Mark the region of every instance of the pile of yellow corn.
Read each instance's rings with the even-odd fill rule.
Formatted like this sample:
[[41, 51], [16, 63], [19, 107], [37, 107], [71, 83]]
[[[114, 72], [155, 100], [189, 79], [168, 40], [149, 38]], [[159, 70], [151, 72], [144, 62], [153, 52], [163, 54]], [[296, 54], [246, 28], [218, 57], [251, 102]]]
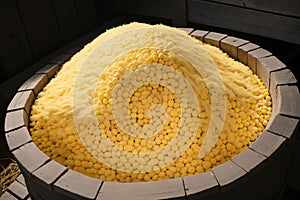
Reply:
[[112, 29], [101, 35], [85, 47], [68, 61], [59, 72], [39, 94], [32, 108], [30, 130], [33, 140], [41, 150], [53, 159], [66, 166], [87, 175], [107, 181], [132, 182], [139, 181], [152, 181], [196, 174], [211, 170], [214, 167], [229, 160], [249, 146], [263, 131], [271, 115], [271, 100], [268, 91], [260, 79], [247, 67], [229, 57], [218, 48], [200, 42], [182, 31], [161, 25], [152, 26], [144, 24], [133, 23]]

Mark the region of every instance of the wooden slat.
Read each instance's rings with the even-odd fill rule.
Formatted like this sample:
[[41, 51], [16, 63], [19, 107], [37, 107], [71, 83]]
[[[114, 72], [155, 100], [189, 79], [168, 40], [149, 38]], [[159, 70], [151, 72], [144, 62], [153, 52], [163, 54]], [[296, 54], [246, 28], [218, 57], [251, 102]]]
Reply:
[[70, 197], [70, 199], [95, 199], [98, 192], [102, 183], [103, 182], [99, 179], [94, 178], [86, 176], [78, 172], [72, 170], [68, 170], [67, 172], [54, 183], [54, 191]]
[[207, 31], [200, 30], [196, 30], [192, 32], [191, 35], [192, 36], [203, 42], [204, 38], [209, 32]]
[[271, 72], [271, 84], [274, 86], [279, 85], [296, 84], [297, 82], [297, 81], [294, 75], [291, 71], [292, 70], [286, 69], [284, 69], [280, 71]]
[[250, 145], [250, 148], [259, 153], [267, 157], [271, 157], [273, 153], [277, 151], [281, 145], [285, 142], [286, 138], [274, 134], [267, 131], [264, 131], [256, 141]]
[[31, 77], [25, 82], [22, 85], [18, 90], [19, 91], [25, 91], [32, 90], [34, 93], [36, 97], [38, 93], [39, 93], [48, 82], [48, 78], [46, 74], [36, 74]]
[[230, 160], [226, 162], [213, 168], [212, 170], [220, 186], [221, 190], [221, 198], [219, 199], [242, 199], [246, 197], [247, 198], [249, 190], [246, 186], [247, 183], [245, 178], [246, 176], [246, 171], [244, 170], [240, 167]]
[[57, 64], [47, 64], [38, 71], [37, 70], [36, 74], [46, 74], [49, 80], [57, 73], [59, 69], [59, 65]]
[[2, 0], [0, 3], [0, 22], [1, 26], [0, 31], [0, 58], [1, 62], [0, 67], [0, 79], [4, 80], [5, 79], [17, 73], [23, 69], [33, 61], [33, 55], [31, 50], [30, 45], [27, 39], [25, 30], [24, 30], [21, 19], [19, 15], [17, 5], [16, 7], [15, 1], [9, 0]]
[[29, 39], [31, 45], [33, 50], [34, 55], [38, 58], [42, 57], [59, 48], [62, 44], [62, 40], [52, 7], [50, 0], [45, 0], [41, 1], [37, 0], [29, 0], [25, 1], [17, 1], [21, 16], [23, 20]]
[[248, 65], [248, 52], [252, 50], [254, 50], [258, 48], [259, 48], [259, 46], [255, 44], [251, 43], [247, 43], [249, 44], [246, 44], [242, 46], [238, 47], [238, 60], [243, 63], [243, 64]]
[[113, 14], [112, 7], [112, 1], [102, 0], [95, 0], [95, 2], [100, 19], [111, 19], [115, 14], [114, 12]]
[[16, 180], [23, 185], [26, 186], [25, 179], [23, 175], [21, 173], [17, 178]]
[[297, 81], [295, 77], [292, 72], [288, 69], [283, 69], [283, 70], [272, 72], [271, 71], [270, 78], [270, 88], [269, 90], [271, 94], [276, 94], [276, 87], [280, 85], [292, 85], [292, 84], [296, 85]]
[[187, 24], [186, 6], [186, 0], [172, 0], [171, 5], [171, 11], [172, 25], [175, 26], [186, 26]]
[[28, 128], [29, 124], [28, 120], [29, 122], [28, 116], [25, 111], [26, 110], [22, 110], [24, 109], [10, 112], [9, 111], [6, 115], [5, 120], [5, 124], [4, 128], [5, 132], [8, 132], [24, 126]]
[[23, 127], [21, 128], [11, 132], [6, 133], [6, 139], [8, 146], [10, 150], [11, 151], [12, 151], [21, 146], [31, 141], [31, 137], [27, 128], [25, 127]]
[[252, 50], [247, 53], [247, 62], [250, 69], [255, 73], [257, 73], [257, 71], [258, 59], [263, 58], [269, 56], [273, 55], [272, 54], [272, 53], [262, 48], [257, 48], [259, 49]]
[[277, 104], [279, 113], [281, 114], [295, 117], [300, 118], [300, 99], [299, 90], [297, 86], [293, 85], [294, 86], [284, 85], [281, 85], [277, 86], [277, 88], [278, 93], [277, 94]]
[[58, 193], [53, 191], [53, 183], [67, 171], [67, 167], [64, 166], [53, 160], [50, 160], [50, 161], [46, 163], [36, 170], [31, 174], [30, 173], [30, 177], [27, 177], [27, 188], [29, 189], [31, 196], [32, 199], [53, 199], [58, 200], [69, 199], [71, 199]]
[[218, 2], [242, 7], [246, 9], [248, 8], [263, 11], [281, 14], [284, 15], [289, 15], [291, 16], [300, 17], [300, 1], [298, 0], [262, 0], [213, 0], [207, 0], [213, 2]]
[[262, 163], [266, 158], [266, 157], [256, 152], [251, 149], [248, 148], [234, 157], [233, 157], [232, 161], [235, 163], [247, 172], [249, 173], [251, 171], [256, 167]]
[[270, 119], [273, 121], [269, 121], [269, 122], [266, 128], [268, 131], [282, 136], [286, 138], [290, 138], [294, 137], [295, 139], [297, 132], [298, 134], [299, 119], [292, 118], [287, 116], [279, 115], [275, 115], [273, 119]]
[[80, 20], [77, 11], [76, 7], [73, 0], [62, 0], [64, 1], [58, 0], [52, 0], [52, 2], [57, 21], [61, 32], [64, 43], [66, 43], [76, 38], [83, 33], [83, 29], [81, 26]]
[[27, 199], [27, 198], [29, 195], [28, 191], [26, 187], [20, 183], [16, 181], [14, 182], [10, 185], [9, 184], [8, 191], [11, 193], [16, 197], [19, 199]]
[[[268, 167], [266, 157], [256, 152], [249, 148], [247, 148], [242, 152], [232, 158], [232, 161], [247, 172], [246, 179], [246, 180], [242, 189], [246, 187], [246, 191], [244, 190], [245, 199], [251, 199], [247, 197], [251, 197], [258, 193], [260, 193], [261, 187], [258, 185], [265, 185], [269, 180], [269, 178], [266, 178], [267, 176], [265, 172], [267, 167]], [[237, 198], [240, 199], [244, 199], [242, 198]]]
[[215, 46], [219, 47], [220, 45], [220, 41], [228, 36], [225, 34], [218, 33], [214, 32], [212, 32], [208, 33], [208, 34], [204, 36], [204, 42], [212, 45]]
[[224, 186], [231, 184], [235, 181], [242, 177], [246, 174], [246, 171], [241, 168], [231, 161], [229, 161], [221, 165], [219, 165], [213, 168], [213, 170], [212, 170], [216, 177], [221, 187]]
[[[268, 56], [270, 57], [261, 58], [257, 60], [256, 71], [257, 74], [269, 90], [270, 88], [270, 78], [271, 72], [277, 71], [278, 70], [283, 69], [286, 67], [285, 64], [280, 61], [277, 57], [273, 56]], [[271, 92], [272, 94], [272, 91]]]
[[1, 197], [1, 199], [8, 200], [19, 200], [14, 196], [8, 191], [7, 191], [3, 193]]
[[221, 194], [219, 185], [216, 179], [216, 178], [212, 172], [207, 172], [199, 174], [196, 175], [183, 177], [183, 180], [185, 187], [187, 198], [188, 199], [219, 199]]
[[99, 27], [100, 23], [100, 22], [96, 6], [95, 2], [92, 0], [75, 0], [75, 4], [76, 4], [80, 20], [84, 31], [86, 32], [91, 30], [97, 26], [98, 25]]
[[102, 186], [98, 195], [97, 200], [103, 200], [101, 199], [110, 200], [121, 200], [125, 199], [136, 200], [145, 199], [143, 200], [162, 199], [174, 199], [181, 200], [179, 199], [186, 200], [182, 178], [176, 178], [174, 179], [170, 179], [158, 181], [146, 182], [126, 183], [108, 182], [104, 182]]
[[12, 152], [13, 154], [21, 165], [29, 172], [33, 172], [49, 160], [50, 158], [44, 153], [32, 142], [28, 143], [16, 150]]
[[[280, 176], [280, 174], [287, 175], [287, 171], [285, 167], [289, 162], [290, 153], [290, 149], [289, 147], [290, 143], [287, 139], [277, 135], [269, 133], [268, 131], [264, 131], [260, 137], [249, 147], [259, 153], [267, 157], [264, 162], [263, 162], [254, 169], [253, 168], [253, 172], [248, 174], [247, 182], [252, 182], [252, 187], [248, 188], [260, 188], [258, 193], [262, 194], [262, 192], [269, 193], [264, 195], [270, 195], [275, 193], [273, 192], [279, 190], [275, 186], [271, 186], [274, 181], [274, 176]], [[283, 184], [286, 182], [283, 180], [277, 180], [279, 184]], [[268, 186], [270, 190], [268, 191], [264, 190]], [[261, 198], [264, 199], [275, 199], [273, 198]]]
[[171, 7], [171, 0], [153, 0], [149, 1], [131, 0], [123, 1], [125, 0], [112, 0], [113, 11], [120, 13], [132, 14], [137, 15], [141, 15], [157, 17], [171, 19], [172, 14]]
[[7, 111], [10, 111], [24, 109], [29, 116], [30, 114], [30, 110], [34, 100], [34, 93], [31, 91], [23, 91], [25, 92], [20, 92], [16, 93], [16, 94], [12, 100], [7, 108]]
[[188, 22], [195, 23], [229, 29], [247, 33], [255, 34], [267, 37], [281, 40], [298, 44], [300, 44], [300, 20], [294, 18], [251, 10], [241, 8], [222, 4], [209, 2], [201, 0], [188, 0]]
[[228, 53], [229, 56], [235, 59], [237, 59], [238, 55], [238, 47], [243, 45], [249, 42], [249, 41], [238, 38], [233, 37], [229, 36], [230, 37], [227, 37], [222, 40], [221, 39], [220, 47], [224, 52]]
[[51, 184], [55, 182], [60, 175], [67, 170], [67, 167], [64, 166], [53, 160], [50, 161], [33, 172], [33, 174], [36, 178], [41, 180], [45, 183], [46, 183], [49, 188], [50, 190], [52, 186]]

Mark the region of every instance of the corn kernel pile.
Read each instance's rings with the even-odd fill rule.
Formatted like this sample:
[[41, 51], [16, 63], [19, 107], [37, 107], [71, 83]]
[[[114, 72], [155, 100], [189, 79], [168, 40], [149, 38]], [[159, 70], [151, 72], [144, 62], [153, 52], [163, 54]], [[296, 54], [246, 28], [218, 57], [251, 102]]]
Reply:
[[[267, 89], [259, 78], [247, 67], [229, 57], [218, 48], [202, 43], [179, 30], [161, 25], [154, 26], [136, 23], [129, 24], [109, 30], [87, 45], [67, 62], [39, 95], [32, 107], [30, 121], [32, 138], [39, 148], [54, 160], [72, 169], [87, 175], [107, 181], [130, 182], [159, 180], [196, 174], [209, 171], [214, 167], [225, 162], [245, 149], [260, 135], [271, 116], [271, 99]], [[215, 70], [222, 79], [218, 82], [216, 76], [210, 74], [212, 63], [216, 66]], [[203, 64], [195, 64], [197, 55]], [[224, 94], [220, 91], [220, 86], [224, 86]]]

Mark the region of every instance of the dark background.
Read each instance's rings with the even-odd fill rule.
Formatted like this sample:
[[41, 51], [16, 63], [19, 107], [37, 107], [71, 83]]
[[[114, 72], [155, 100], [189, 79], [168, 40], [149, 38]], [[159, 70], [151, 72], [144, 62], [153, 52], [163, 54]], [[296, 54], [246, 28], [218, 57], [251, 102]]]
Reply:
[[[70, 46], [80, 47], [108, 28], [133, 21], [145, 22], [153, 24], [158, 23], [182, 27], [192, 27], [198, 29], [219, 32], [245, 39], [257, 44], [271, 52], [290, 68], [298, 80], [300, 80], [300, 60], [300, 0], [206, 0], [129, 0], [125, 1], [119, 0], [112, 0], [108, 1], [102, 0], [0, 0], [0, 7], [0, 159], [10, 157], [6, 143], [3, 128], [6, 108], [20, 85], [36, 71], [49, 61], [62, 52], [65, 47]], [[284, 199], [300, 199], [296, 187], [287, 187]], [[9, 162], [0, 161], [5, 167]], [[300, 158], [300, 149], [295, 157]]]

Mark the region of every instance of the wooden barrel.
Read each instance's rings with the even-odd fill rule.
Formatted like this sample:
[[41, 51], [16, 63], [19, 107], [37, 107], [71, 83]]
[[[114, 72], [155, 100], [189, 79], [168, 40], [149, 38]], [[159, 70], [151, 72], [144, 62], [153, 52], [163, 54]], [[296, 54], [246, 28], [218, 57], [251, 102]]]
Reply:
[[31, 107], [37, 95], [55, 74], [61, 65], [72, 56], [68, 51], [46, 65], [22, 85], [8, 107], [5, 122], [6, 139], [10, 150], [16, 158], [23, 175], [30, 195], [32, 199], [55, 199], [59, 200], [70, 199], [191, 199], [273, 199], [280, 198], [284, 189], [291, 155], [294, 150], [294, 139], [299, 136], [300, 98], [296, 79], [290, 70], [270, 52], [246, 40], [229, 36], [224, 34], [188, 28], [181, 28], [194, 37], [204, 42], [218, 47], [235, 59], [249, 66], [261, 79], [270, 91], [273, 103], [273, 110], [271, 118], [266, 128], [259, 138], [247, 149], [223, 164], [213, 168], [211, 172], [206, 172], [201, 174], [179, 178], [150, 182], [125, 183], [107, 182], [87, 176], [69, 169], [53, 160], [43, 153], [32, 141], [29, 130], [29, 117]]

